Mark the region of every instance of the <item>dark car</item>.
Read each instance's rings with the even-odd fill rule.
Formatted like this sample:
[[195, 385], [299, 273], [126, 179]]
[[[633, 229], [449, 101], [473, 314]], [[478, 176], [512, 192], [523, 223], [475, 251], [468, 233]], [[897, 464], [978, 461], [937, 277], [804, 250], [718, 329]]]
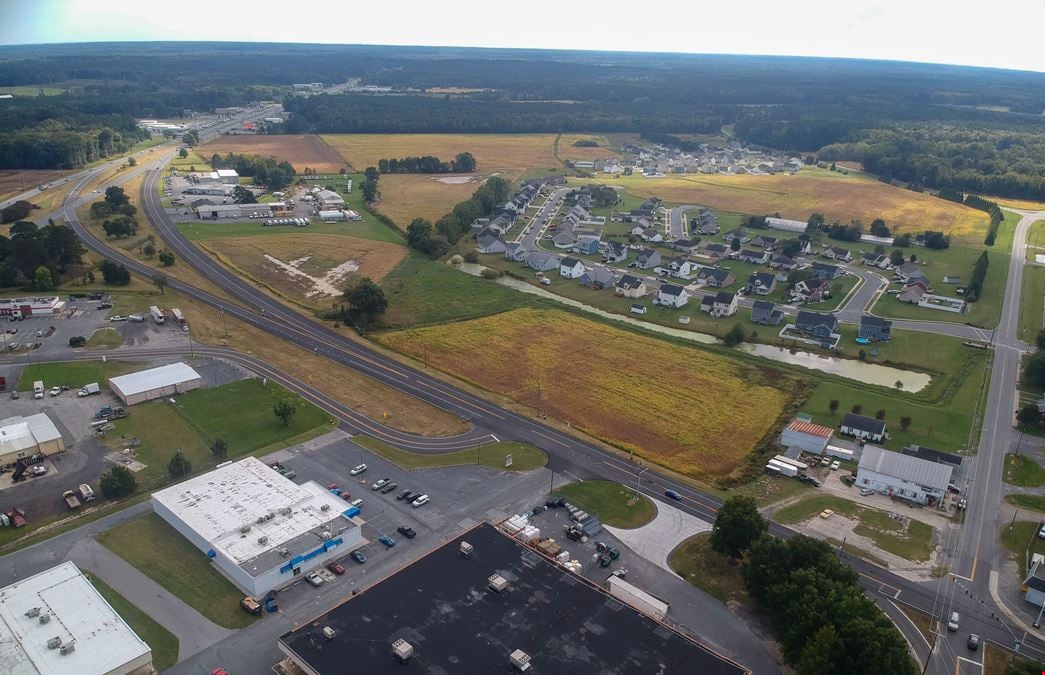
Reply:
[[404, 501], [408, 502], [412, 502], [416, 497], [420, 496], [420, 493], [407, 490], [401, 496]]
[[270, 613], [274, 613], [278, 611], [279, 607], [274, 593], [270, 592], [266, 597], [264, 603], [266, 611]]
[[614, 547], [610, 547], [607, 551], [607, 553], [612, 560], [617, 560], [620, 556], [620, 551]]
[[557, 496], [550, 499], [545, 502], [546, 506], [553, 508], [561, 507], [565, 504], [565, 500], [562, 496]]
[[398, 485], [393, 482], [386, 485], [380, 489], [380, 493], [387, 494], [397, 489]]
[[364, 553], [360, 550], [354, 550], [349, 556], [356, 562], [361, 564], [366, 562], [366, 557]]
[[407, 489], [405, 489], [399, 493], [396, 498], [398, 500], [402, 500], [406, 499], [407, 496], [412, 495], [411, 491]]
[[980, 639], [978, 635], [974, 634], [970, 634], [967, 641], [967, 645], [969, 649], [974, 651], [978, 650]]
[[345, 574], [345, 568], [339, 563], [335, 562], [331, 562], [326, 566], [328, 570], [337, 575], [341, 575]]
[[670, 498], [677, 501], [682, 501], [683, 498], [681, 494], [674, 490], [669, 489], [665, 491], [665, 495]]
[[405, 537], [411, 539], [416, 536], [416, 532], [413, 528], [408, 526], [401, 525], [397, 527], [397, 531]]

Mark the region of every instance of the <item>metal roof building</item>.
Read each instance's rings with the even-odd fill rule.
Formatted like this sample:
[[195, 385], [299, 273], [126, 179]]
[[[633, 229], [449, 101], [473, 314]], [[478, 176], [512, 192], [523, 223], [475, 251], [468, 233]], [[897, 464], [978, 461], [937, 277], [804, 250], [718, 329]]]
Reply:
[[183, 363], [176, 363], [115, 377], [109, 379], [109, 386], [125, 405], [130, 405], [186, 392], [203, 386], [201, 377], [195, 370]]
[[9, 464], [19, 459], [37, 454], [49, 455], [66, 450], [61, 434], [51, 419], [44, 412], [27, 417], [16, 416], [0, 420], [0, 464]]
[[298, 485], [255, 458], [248, 457], [152, 494], [153, 510], [209, 557], [220, 570], [247, 594], [257, 597], [298, 580], [300, 576], [364, 544], [360, 520], [355, 517], [360, 511], [313, 481]]
[[64, 563], [0, 589], [0, 671], [8, 675], [56, 675], [60, 673], [93, 673], [111, 675], [142, 675], [153, 672], [151, 650], [97, 591], [71, 561]]
[[822, 455], [826, 450], [827, 445], [833, 436], [833, 429], [799, 419], [795, 419], [782, 430], [781, 437], [781, 445], [788, 448], [797, 447], [804, 451]]
[[896, 496], [923, 504], [935, 502], [945, 495], [951, 479], [953, 465], [930, 461], [868, 445], [864, 447], [859, 463], [856, 484], [892, 496]]

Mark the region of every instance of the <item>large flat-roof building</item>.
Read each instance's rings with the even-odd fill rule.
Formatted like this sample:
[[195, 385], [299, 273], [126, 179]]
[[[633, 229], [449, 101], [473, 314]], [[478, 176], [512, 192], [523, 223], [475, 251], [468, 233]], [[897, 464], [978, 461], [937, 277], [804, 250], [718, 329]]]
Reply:
[[176, 363], [111, 378], [109, 380], [109, 386], [125, 405], [130, 405], [187, 392], [202, 386], [202, 379], [196, 371], [184, 363]]
[[[281, 636], [277, 645], [306, 673], [325, 675], [350, 671], [374, 675], [405, 672], [399, 658], [413, 651], [405, 670], [444, 673], [483, 673], [516, 672], [508, 663], [516, 650], [515, 663], [528, 662], [536, 673], [711, 673], [729, 675], [745, 673], [747, 669], [719, 655], [674, 628], [630, 607], [583, 577], [574, 574], [488, 524], [481, 524], [310, 622]], [[461, 552], [462, 541], [472, 546], [469, 555]]]
[[868, 488], [887, 495], [898, 497], [922, 504], [934, 504], [946, 495], [951, 479], [953, 464], [927, 460], [914, 456], [895, 452], [868, 445], [863, 448], [858, 467], [856, 484], [862, 488]]
[[294, 582], [302, 575], [364, 544], [360, 520], [354, 518], [360, 511], [313, 481], [297, 485], [255, 458], [248, 457], [152, 494], [153, 510], [213, 561], [218, 569], [246, 593], [256, 597]]
[[83, 673], [113, 675], [142, 675], [153, 672], [151, 649], [127, 624], [89, 582], [72, 562], [64, 563], [0, 589], [0, 671], [7, 675], [55, 675], [63, 673]]
[[13, 463], [20, 459], [38, 454], [51, 455], [65, 450], [64, 441], [61, 434], [51, 419], [44, 412], [26, 417], [16, 416], [0, 420], [0, 466]]
[[218, 169], [216, 172], [218, 181], [225, 184], [238, 184], [239, 180], [239, 175], [234, 169]]

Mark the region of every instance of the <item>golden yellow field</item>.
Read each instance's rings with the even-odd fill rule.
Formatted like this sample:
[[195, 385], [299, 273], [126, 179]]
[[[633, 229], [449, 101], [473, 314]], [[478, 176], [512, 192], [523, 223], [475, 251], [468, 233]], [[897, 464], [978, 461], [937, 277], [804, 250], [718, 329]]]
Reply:
[[319, 136], [311, 135], [234, 135], [221, 136], [199, 148], [198, 152], [205, 158], [209, 158], [215, 153], [224, 155], [230, 152], [238, 154], [255, 154], [264, 157], [273, 157], [280, 161], [287, 160], [300, 174], [306, 166], [315, 169], [321, 173], [336, 173], [345, 166], [339, 155], [324, 143]]
[[380, 282], [407, 255], [406, 247], [396, 244], [337, 235], [305, 234], [281, 234], [277, 235], [219, 238], [196, 242], [204, 249], [219, 256], [222, 261], [278, 293], [308, 306], [327, 308], [353, 279], [364, 276]]
[[[641, 176], [623, 176], [612, 179], [611, 183], [638, 197], [657, 196], [669, 202], [704, 205], [725, 210], [753, 214], [779, 214], [785, 218], [805, 220], [814, 212], [823, 213], [827, 219], [847, 223], [856, 217], [866, 224], [876, 218], [883, 218], [888, 225], [901, 232], [935, 229], [957, 237], [986, 232], [987, 214], [946, 200], [888, 185], [864, 177], [846, 176], [834, 172], [804, 169], [797, 175], [778, 174], [770, 176], [672, 175], [661, 178], [645, 178]], [[585, 181], [571, 179], [570, 183]], [[607, 182], [602, 179], [591, 182]]]
[[614, 444], [677, 471], [697, 477], [719, 477], [733, 471], [767, 433], [790, 399], [790, 394], [774, 385], [775, 371], [764, 370], [695, 348], [677, 346], [555, 310], [520, 309], [474, 320], [382, 334], [378, 340], [392, 348], [419, 357], [426, 351], [428, 363], [526, 405], [536, 405], [539, 382], [541, 411]]
[[995, 201], [1000, 205], [1004, 207], [1010, 207], [1015, 209], [1031, 211], [1045, 211], [1045, 203], [1033, 201], [1002, 197], [986, 197]]
[[431, 155], [448, 162], [458, 153], [469, 151], [477, 160], [477, 173], [485, 175], [496, 172], [507, 173], [511, 179], [527, 169], [561, 169], [562, 165], [554, 156], [555, 134], [366, 134], [362, 135], [322, 135], [322, 139], [335, 150], [355, 169], [361, 171], [369, 166], [377, 166], [379, 159]]
[[[618, 155], [608, 148], [608, 141], [605, 136], [590, 134], [562, 134], [559, 143], [559, 159], [582, 160], [609, 159]], [[580, 140], [595, 140], [600, 147], [575, 147], [573, 143]]]
[[454, 180], [462, 177], [457, 175], [449, 176], [435, 176], [415, 174], [385, 174], [379, 179], [382, 199], [376, 208], [404, 228], [416, 217], [422, 217], [434, 221], [451, 211], [455, 205], [470, 198], [473, 192], [481, 186], [486, 174], [474, 176], [466, 183], [448, 183], [437, 181], [438, 177]]

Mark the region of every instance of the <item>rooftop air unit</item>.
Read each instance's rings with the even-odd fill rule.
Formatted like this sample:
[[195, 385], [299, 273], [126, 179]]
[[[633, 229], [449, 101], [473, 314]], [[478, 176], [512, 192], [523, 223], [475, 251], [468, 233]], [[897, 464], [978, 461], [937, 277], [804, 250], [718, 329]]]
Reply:
[[33, 607], [25, 612], [25, 616], [29, 618], [34, 618], [40, 615], [41, 609], [38, 607]]
[[531, 657], [521, 650], [517, 649], [510, 654], [509, 661], [518, 671], [525, 672], [529, 670], [531, 666]]
[[412, 645], [405, 640], [401, 638], [396, 640], [392, 644], [393, 653], [401, 663], [405, 663], [412, 657], [414, 649]]
[[460, 554], [464, 556], [470, 556], [475, 548], [471, 544], [463, 540], [460, 544]]
[[41, 613], [38, 620], [40, 624], [46, 624], [50, 622], [51, 618], [51, 613]]
[[240, 527], [239, 531], [242, 533], [246, 533], [250, 531], [252, 527], [248, 524], [241, 527]]
[[62, 637], [56, 636], [47, 640], [47, 648], [52, 650], [60, 647], [62, 643]]
[[331, 506], [325, 503], [320, 506], [321, 511], [325, 512], [330, 510]]
[[75, 650], [75, 643], [68, 643], [62, 645], [59, 650], [61, 655], [67, 655], [71, 653]]
[[508, 588], [508, 580], [498, 574], [494, 574], [488, 578], [488, 587], [492, 590], [498, 593], [505, 592]]
[[259, 536], [257, 540], [258, 544], [263, 545], [267, 544], [269, 540], [267, 536]]
[[322, 630], [323, 635], [328, 641], [333, 640], [336, 635], [336, 631], [330, 626], [325, 626]]

